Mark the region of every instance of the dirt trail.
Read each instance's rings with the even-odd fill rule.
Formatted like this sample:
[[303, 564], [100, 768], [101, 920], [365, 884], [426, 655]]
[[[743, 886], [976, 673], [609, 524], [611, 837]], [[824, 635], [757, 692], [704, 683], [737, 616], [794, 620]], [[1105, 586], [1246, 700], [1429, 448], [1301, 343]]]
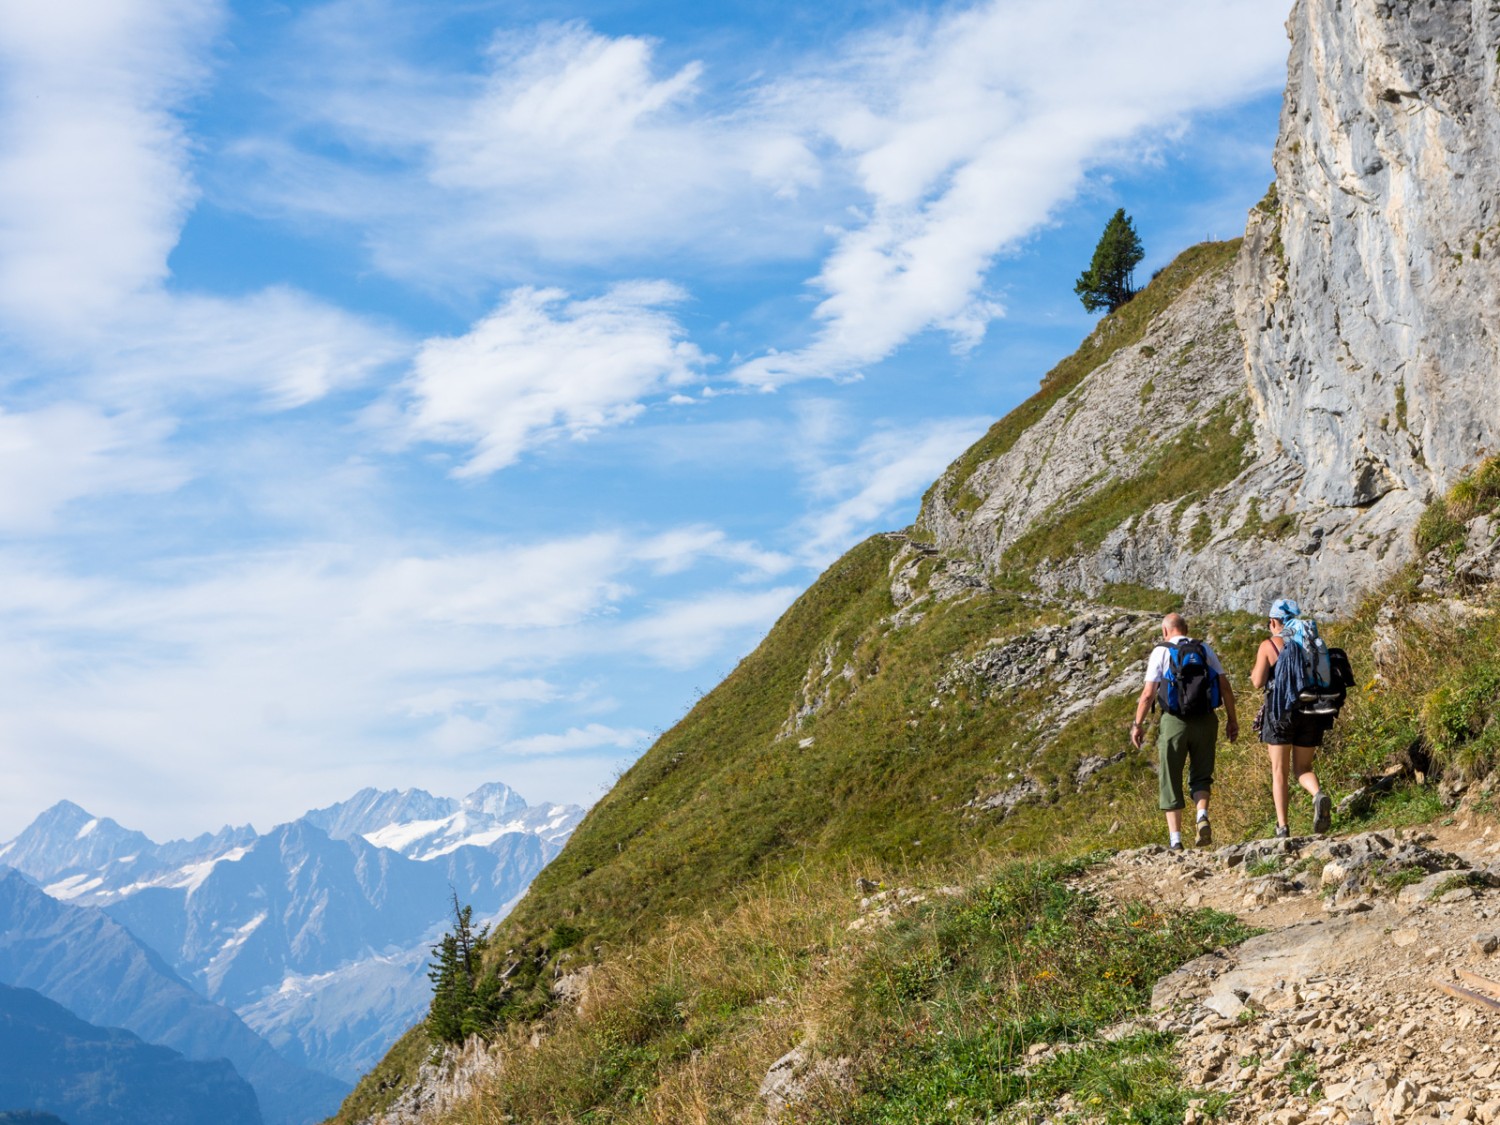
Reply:
[[[1237, 947], [1200, 958], [1160, 981], [1152, 998], [1157, 1026], [1179, 1032], [1179, 1061], [1190, 1086], [1234, 1097], [1216, 1120], [1238, 1123], [1389, 1125], [1398, 1122], [1439, 1121], [1500, 1123], [1500, 827], [1469, 821], [1439, 831], [1373, 832], [1347, 837], [1307, 837], [1172, 853], [1158, 846], [1118, 854], [1086, 879], [1092, 889], [1116, 899], [1224, 910], [1267, 932]], [[1441, 984], [1494, 998], [1496, 1008], [1446, 993]], [[1190, 1109], [1188, 1125], [1201, 1115]]]

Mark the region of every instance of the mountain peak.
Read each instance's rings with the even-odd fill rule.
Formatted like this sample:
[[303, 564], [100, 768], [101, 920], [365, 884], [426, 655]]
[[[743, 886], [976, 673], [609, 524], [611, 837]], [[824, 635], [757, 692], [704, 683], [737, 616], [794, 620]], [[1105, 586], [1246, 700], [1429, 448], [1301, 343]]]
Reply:
[[501, 782], [492, 782], [479, 787], [463, 798], [461, 806], [465, 811], [479, 813], [494, 817], [502, 817], [516, 814], [528, 808], [527, 802], [509, 786]]
[[40, 881], [47, 882], [81, 871], [92, 871], [122, 857], [155, 849], [156, 845], [142, 833], [124, 828], [112, 819], [96, 817], [74, 802], [61, 800], [41, 813], [26, 829], [0, 849], [0, 860]]
[[453, 815], [459, 804], [450, 798], [436, 797], [423, 789], [383, 790], [368, 787], [360, 790], [347, 800], [320, 809], [310, 810], [302, 819], [326, 832], [333, 839], [344, 839], [371, 834], [391, 825], [426, 820], [438, 820]]

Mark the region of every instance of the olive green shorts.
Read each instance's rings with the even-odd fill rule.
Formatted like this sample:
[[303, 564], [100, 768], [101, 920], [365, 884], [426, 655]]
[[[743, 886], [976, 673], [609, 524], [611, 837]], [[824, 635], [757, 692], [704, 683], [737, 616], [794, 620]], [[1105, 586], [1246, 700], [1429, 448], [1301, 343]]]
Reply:
[[1210, 792], [1213, 780], [1218, 722], [1217, 712], [1185, 719], [1164, 712], [1161, 717], [1158, 747], [1159, 808], [1164, 811], [1182, 810], [1186, 805], [1182, 783], [1184, 767], [1189, 766], [1189, 794]]

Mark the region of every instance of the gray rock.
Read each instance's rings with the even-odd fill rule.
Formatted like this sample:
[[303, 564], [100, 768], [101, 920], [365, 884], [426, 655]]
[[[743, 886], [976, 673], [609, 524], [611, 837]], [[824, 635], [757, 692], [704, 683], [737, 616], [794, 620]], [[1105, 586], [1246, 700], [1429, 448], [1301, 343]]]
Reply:
[[1214, 1012], [1225, 1019], [1234, 1020], [1247, 1008], [1244, 1001], [1232, 991], [1216, 992], [1203, 1001], [1203, 1006]]
[[770, 1125], [783, 1119], [784, 1112], [802, 1101], [814, 1085], [827, 1082], [844, 1083], [853, 1067], [850, 1059], [812, 1059], [805, 1047], [799, 1046], [781, 1057], [770, 1067], [756, 1093], [764, 1108], [764, 1120]]
[[[1250, 378], [1265, 429], [1304, 470], [1305, 500], [1339, 507], [1379, 505], [1404, 492], [1422, 499], [1448, 484], [1500, 435], [1489, 382], [1500, 361], [1495, 311], [1500, 308], [1500, 242], [1490, 193], [1473, 188], [1500, 175], [1500, 113], [1492, 92], [1492, 61], [1500, 44], [1500, 16], [1491, 5], [1391, 3], [1387, 0], [1299, 0], [1289, 20], [1292, 48], [1281, 135], [1274, 156], [1278, 187], [1276, 214], [1252, 219], [1253, 238], [1264, 243], [1277, 236], [1282, 251], [1242, 257], [1241, 322], [1261, 327], [1249, 337]], [[1393, 101], [1378, 95], [1386, 90], [1407, 92]]]
[[[1286, 101], [1276, 153], [1277, 194], [1250, 214], [1244, 246], [1232, 268], [1203, 275], [1157, 318], [1139, 343], [1119, 350], [1058, 401], [1004, 453], [973, 468], [961, 461], [933, 489], [917, 521], [943, 552], [974, 560], [987, 575], [1007, 569], [1006, 553], [1024, 534], [1105, 486], [1141, 473], [1151, 452], [1218, 409], [1244, 414], [1251, 462], [1233, 483], [1185, 507], [1168, 502], [1123, 522], [1096, 547], [1036, 568], [1029, 577], [1046, 591], [1099, 594], [1112, 582], [1183, 592], [1191, 604], [1257, 610], [1289, 589], [1316, 613], [1341, 612], [1414, 557], [1410, 531], [1428, 499], [1449, 485], [1485, 450], [1500, 448], [1500, 407], [1490, 385], [1500, 362], [1500, 225], [1489, 185], [1500, 179], [1500, 104], [1493, 96], [1492, 62], [1500, 45], [1500, 9], [1481, 4], [1392, 4], [1392, 0], [1298, 0], [1288, 23], [1292, 44]], [[1454, 572], [1467, 581], [1485, 581], [1500, 560], [1500, 545], [1488, 526], [1472, 528]], [[1258, 534], [1249, 520], [1252, 497], [1262, 521], [1291, 514], [1296, 534]], [[1189, 546], [1186, 529], [1202, 527], [1207, 540]], [[1104, 324], [1083, 348], [1104, 346]]]
[[969, 806], [984, 811], [998, 811], [1002, 817], [1008, 815], [1021, 804], [1039, 801], [1045, 797], [1046, 791], [1039, 783], [1032, 779], [1027, 778], [998, 793], [970, 801]]

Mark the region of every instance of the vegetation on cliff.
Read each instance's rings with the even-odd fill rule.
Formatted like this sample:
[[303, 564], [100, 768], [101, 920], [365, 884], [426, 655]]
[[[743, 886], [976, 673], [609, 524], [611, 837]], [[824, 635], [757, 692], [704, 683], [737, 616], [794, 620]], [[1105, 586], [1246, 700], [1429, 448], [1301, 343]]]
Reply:
[[[1169, 1043], [1153, 1035], [1098, 1043], [1041, 1068], [1021, 1068], [1032, 1044], [1087, 1037], [1139, 1008], [1156, 974], [1237, 932], [1229, 918], [1200, 914], [1131, 915], [1104, 911], [1065, 880], [1094, 849], [1136, 846], [1161, 836], [1150, 754], [1130, 753], [1125, 737], [1140, 667], [1170, 593], [1122, 585], [1107, 589], [1109, 605], [1035, 595], [987, 582], [905, 534], [867, 540], [826, 571], [752, 653], [624, 775], [489, 943], [503, 1071], [446, 1122], [725, 1121], [747, 1111], [771, 1065], [797, 1047], [798, 1099], [784, 1108], [785, 1121], [933, 1121], [992, 1117], [1039, 1088], [1119, 1107], [1112, 1120], [1180, 1120], [1188, 1092], [1171, 1068]], [[1500, 626], [1483, 587], [1461, 590], [1474, 611], [1455, 619], [1446, 608], [1453, 590], [1415, 564], [1325, 634], [1348, 649], [1362, 679], [1318, 764], [1323, 783], [1337, 795], [1361, 793], [1336, 827], [1422, 822], [1442, 811], [1434, 777], [1490, 769], [1500, 740], [1495, 711]], [[1214, 818], [1221, 841], [1267, 834], [1273, 824], [1264, 749], [1247, 739], [1220, 752]], [[1420, 534], [1431, 559], [1453, 561], [1464, 546], [1466, 521], [1495, 507], [1500, 471], [1486, 465], [1430, 513]], [[1133, 504], [1143, 488], [1193, 493], [1209, 474], [1237, 472], [1244, 446], [1240, 418], [1227, 409], [1188, 433], [1210, 457], [1180, 478], [1166, 473], [1117, 497]], [[355, 1092], [338, 1120], [356, 1122], [408, 1086], [433, 1048], [417, 1028]], [[1191, 619], [1214, 643], [1242, 692], [1245, 728], [1256, 704], [1246, 679], [1262, 626], [1258, 615], [1208, 612]], [[1091, 541], [1095, 517], [1086, 503], [1016, 549], [1041, 555]], [[1185, 270], [1225, 263], [1223, 245], [1190, 251], [1157, 281], [1184, 287]], [[1154, 285], [1115, 315], [1149, 309]], [[1306, 829], [1309, 809], [1296, 806], [1293, 829]]]

